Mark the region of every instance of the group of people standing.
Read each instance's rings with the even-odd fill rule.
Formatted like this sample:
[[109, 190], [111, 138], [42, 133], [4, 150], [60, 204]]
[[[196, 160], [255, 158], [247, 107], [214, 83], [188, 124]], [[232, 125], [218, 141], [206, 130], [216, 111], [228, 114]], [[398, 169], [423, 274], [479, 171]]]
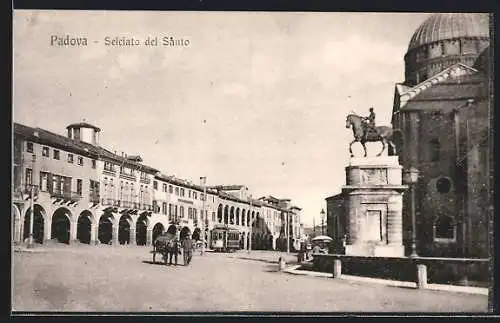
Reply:
[[184, 238], [185, 239], [179, 240], [176, 238], [171, 239], [168, 243], [167, 253], [168, 259], [168, 265], [172, 265], [173, 260], [176, 266], [178, 263], [178, 255], [180, 255], [182, 249], [183, 261], [184, 266], [188, 266], [191, 262], [195, 246], [193, 241], [189, 235]]

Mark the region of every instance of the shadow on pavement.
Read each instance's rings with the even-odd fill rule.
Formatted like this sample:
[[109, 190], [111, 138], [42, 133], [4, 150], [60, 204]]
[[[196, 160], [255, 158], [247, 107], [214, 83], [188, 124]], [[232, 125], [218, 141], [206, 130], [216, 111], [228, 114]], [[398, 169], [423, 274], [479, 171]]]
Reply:
[[267, 265], [264, 270], [264, 272], [280, 272], [279, 267], [276, 263], [275, 265]]
[[166, 264], [162, 261], [156, 261], [154, 264], [153, 261], [146, 260], [142, 260], [142, 263], [146, 264], [155, 265], [168, 266], [166, 267], [173, 266], [183, 266], [183, 264], [182, 263], [174, 264], [168, 265], [170, 264]]
[[157, 261], [153, 263], [153, 261], [145, 260], [143, 260], [142, 263], [156, 265], [167, 265], [162, 261]]

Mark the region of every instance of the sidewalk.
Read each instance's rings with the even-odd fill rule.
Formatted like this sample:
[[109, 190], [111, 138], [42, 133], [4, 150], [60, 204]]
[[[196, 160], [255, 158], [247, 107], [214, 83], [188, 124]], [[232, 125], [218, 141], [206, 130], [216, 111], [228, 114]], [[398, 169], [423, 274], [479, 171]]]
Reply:
[[[382, 284], [387, 286], [411, 288], [417, 289], [417, 284], [414, 282], [399, 281], [366, 277], [347, 275], [342, 274], [340, 279], [365, 283], [369, 283]], [[486, 288], [453, 285], [433, 284], [427, 284], [427, 290], [445, 291], [481, 295], [488, 296], [488, 289]], [[313, 271], [299, 270], [300, 265], [287, 266], [283, 271], [290, 274], [299, 275], [305, 275], [315, 277], [334, 278], [332, 273], [317, 272]]]
[[20, 252], [37, 253], [45, 252], [47, 251], [43, 248], [38, 247], [30, 248], [29, 248], [25, 246], [14, 246], [12, 249], [13, 252]]
[[286, 252], [276, 251], [254, 250], [249, 252], [245, 250], [240, 250], [229, 256], [232, 258], [235, 258], [249, 260], [260, 261], [270, 263], [278, 263], [280, 257], [284, 257], [287, 264], [297, 264], [297, 253], [293, 253], [291, 252], [287, 254]]

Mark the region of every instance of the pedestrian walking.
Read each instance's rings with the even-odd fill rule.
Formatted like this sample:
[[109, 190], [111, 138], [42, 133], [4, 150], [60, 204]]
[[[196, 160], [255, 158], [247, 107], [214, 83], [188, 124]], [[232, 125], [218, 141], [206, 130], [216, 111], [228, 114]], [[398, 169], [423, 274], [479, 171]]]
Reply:
[[182, 243], [183, 255], [184, 265], [186, 266], [190, 264], [192, 257], [194, 249], [194, 244], [192, 240], [188, 235], [183, 241]]
[[169, 265], [172, 265], [172, 261], [173, 259], [176, 266], [178, 263], [178, 255], [180, 254], [180, 250], [179, 245], [177, 238], [174, 238], [169, 241], [167, 246], [169, 262]]

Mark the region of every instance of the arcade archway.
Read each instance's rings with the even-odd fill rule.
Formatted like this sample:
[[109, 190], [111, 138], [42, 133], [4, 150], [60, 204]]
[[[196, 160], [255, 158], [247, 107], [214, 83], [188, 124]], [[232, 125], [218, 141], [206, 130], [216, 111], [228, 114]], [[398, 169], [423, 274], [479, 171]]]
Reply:
[[68, 209], [64, 208], [58, 208], [54, 213], [52, 217], [51, 230], [51, 239], [56, 240], [61, 243], [69, 244], [70, 240], [70, 223], [71, 213]]
[[153, 242], [155, 241], [157, 237], [164, 233], [165, 230], [163, 224], [159, 223], [156, 223], [153, 228], [152, 232], [152, 236]]
[[195, 241], [197, 241], [201, 240], [201, 230], [200, 228], [196, 228], [193, 233], [192, 235], [192, 239]]
[[136, 227], [136, 244], [139, 245], [146, 245], [147, 241], [147, 229], [149, 221], [147, 216], [144, 212], [144, 214], [141, 214], [137, 220]]
[[177, 232], [177, 227], [174, 225], [170, 225], [167, 230], [167, 233], [172, 234], [176, 234]]
[[234, 207], [231, 207], [230, 210], [230, 224], [233, 225], [235, 224], [235, 211]]
[[229, 222], [229, 207], [226, 205], [224, 208], [224, 224], [228, 224]]
[[[33, 241], [39, 243], [43, 243], [44, 235], [44, 220], [45, 210], [40, 205], [36, 204], [34, 205], [33, 226]], [[30, 222], [30, 209], [29, 207], [26, 213], [25, 212], [23, 227], [23, 240], [29, 238]]]
[[223, 219], [223, 208], [222, 204], [219, 204], [217, 212], [217, 219], [218, 223], [222, 223]]
[[180, 240], [182, 240], [189, 235], [190, 235], [190, 229], [187, 227], [183, 227], [181, 231], [180, 232], [180, 237], [179, 235]]
[[112, 238], [113, 223], [114, 221], [113, 215], [110, 213], [105, 213], [100, 217], [98, 227], [98, 240], [103, 244], [111, 244]]
[[119, 221], [118, 236], [118, 240], [119, 244], [129, 244], [130, 242], [130, 229], [132, 224], [132, 220], [130, 216], [131, 215], [125, 214], [120, 217]]
[[77, 226], [77, 240], [82, 243], [89, 244], [90, 244], [91, 240], [92, 220], [92, 214], [90, 211], [86, 210], [82, 212], [81, 213], [78, 219]]
[[12, 241], [16, 243], [21, 241], [21, 216], [19, 208], [17, 205], [13, 204], [12, 207]]

